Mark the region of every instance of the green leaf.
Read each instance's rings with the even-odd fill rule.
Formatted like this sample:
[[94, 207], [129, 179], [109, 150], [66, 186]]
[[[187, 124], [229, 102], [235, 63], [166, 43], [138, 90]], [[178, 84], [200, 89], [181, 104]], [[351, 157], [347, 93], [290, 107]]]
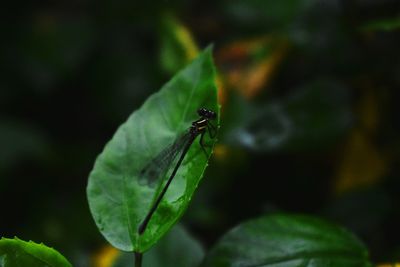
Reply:
[[[143, 256], [143, 261], [142, 266], [145, 267], [194, 267], [200, 264], [204, 257], [204, 251], [200, 244], [194, 239], [189, 234], [182, 226], [178, 224], [152, 249]], [[112, 267], [120, 267], [131, 266], [134, 261], [133, 257], [134, 257], [133, 253], [122, 252]]]
[[[113, 246], [125, 251], [131, 251], [144, 252], [157, 242], [177, 221], [186, 209], [205, 170], [208, 161], [196, 139], [192, 145], [161, 203], [150, 221], [146, 230], [142, 235], [138, 235], [138, 227], [145, 217], [158, 193], [159, 189], [151, 187], [140, 182], [140, 171], [159, 153], [190, 127], [191, 123], [198, 118], [197, 109], [201, 106], [218, 112], [218, 108], [215, 81], [215, 72], [211, 46], [188, 66], [180, 72], [157, 93], [151, 96], [140, 109], [134, 112], [118, 130], [99, 156], [90, 175], [87, 190], [87, 194], [90, 208], [95, 221], [102, 234]], [[213, 145], [215, 141], [206, 139], [206, 143]]]
[[311, 266], [315, 267], [338, 266], [353, 267], [372, 266], [368, 260], [368, 254], [366, 248], [354, 235], [342, 228], [316, 218], [306, 216], [278, 214], [279, 215], [266, 216], [246, 222], [236, 227], [227, 233], [216, 245], [206, 257], [203, 267], [211, 267], [246, 266], [258, 267], [277, 266], [282, 267]]
[[226, 132], [224, 138], [224, 142], [236, 146], [241, 146], [256, 151], [289, 151], [305, 149], [309, 150], [321, 148], [334, 142], [348, 130], [352, 123], [353, 116], [351, 111], [348, 90], [340, 84], [332, 81], [324, 80], [320, 80], [311, 83], [297, 90], [291, 95], [285, 98], [271, 101], [262, 106], [255, 106], [240, 99], [236, 99], [237, 103], [231, 105], [233, 108], [227, 112], [227, 119], [235, 123], [225, 127]]
[[199, 52], [195, 42], [189, 30], [175, 17], [169, 14], [163, 16], [161, 20], [160, 39], [160, 59], [161, 67], [168, 73], [174, 73], [182, 68], [192, 60], [194, 59]]
[[16, 237], [13, 239], [4, 238], [0, 239], [0, 267], [23, 267], [27, 266], [32, 267], [72, 267], [72, 265], [58, 252], [52, 248], [48, 247], [43, 244], [38, 244], [31, 241], [27, 242], [19, 239]]

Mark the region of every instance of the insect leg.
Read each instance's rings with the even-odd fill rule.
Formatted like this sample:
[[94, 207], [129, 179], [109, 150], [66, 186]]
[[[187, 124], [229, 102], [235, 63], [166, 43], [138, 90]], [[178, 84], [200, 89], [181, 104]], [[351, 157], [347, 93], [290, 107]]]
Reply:
[[213, 138], [212, 139], [216, 137], [216, 133], [217, 131], [215, 126], [210, 122], [208, 122], [207, 127], [209, 136], [211, 137], [209, 138]]
[[201, 147], [203, 150], [205, 154], [207, 159], [208, 159], [209, 156], [205, 148], [206, 146], [206, 144], [204, 144], [204, 140], [205, 130], [203, 133], [202, 131], [199, 142]]

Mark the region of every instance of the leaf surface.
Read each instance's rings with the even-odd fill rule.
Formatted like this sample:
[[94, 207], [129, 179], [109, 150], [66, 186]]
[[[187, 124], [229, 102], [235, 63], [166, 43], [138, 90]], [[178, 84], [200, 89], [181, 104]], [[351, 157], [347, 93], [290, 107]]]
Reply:
[[[173, 143], [181, 135], [187, 131], [193, 121], [198, 120], [197, 109], [203, 107], [218, 112], [217, 97], [215, 82], [215, 71], [212, 57], [211, 48], [207, 48], [199, 57], [179, 73], [158, 92], [153, 95], [121, 125], [97, 159], [89, 178], [87, 193], [90, 208], [95, 221], [102, 234], [116, 248], [126, 251], [144, 252], [159, 240], [179, 219], [187, 207], [207, 165], [208, 158], [202, 151], [198, 140], [194, 141], [169, 188], [143, 234], [138, 235], [138, 228], [150, 209], [165, 181], [167, 176], [161, 177], [157, 186], [152, 186], [141, 181], [142, 170], [167, 147]], [[210, 140], [207, 135], [205, 142], [212, 147], [216, 140]]]
[[368, 260], [368, 254], [364, 245], [354, 236], [346, 230], [337, 226], [316, 218], [298, 215], [294, 215], [276, 214], [278, 215], [267, 216], [255, 219], [241, 224], [230, 231], [219, 241], [206, 257], [206, 259], [202, 267], [240, 267], [264, 267], [277, 266], [281, 267], [332, 266], [360, 267], [365, 266], [371, 266]]
[[0, 239], [0, 267], [19, 267], [23, 266], [36, 267], [72, 267], [72, 265], [58, 252], [52, 248], [48, 247], [43, 244], [38, 244], [32, 241], [27, 242], [19, 239], [15, 237], [14, 239], [4, 238]]

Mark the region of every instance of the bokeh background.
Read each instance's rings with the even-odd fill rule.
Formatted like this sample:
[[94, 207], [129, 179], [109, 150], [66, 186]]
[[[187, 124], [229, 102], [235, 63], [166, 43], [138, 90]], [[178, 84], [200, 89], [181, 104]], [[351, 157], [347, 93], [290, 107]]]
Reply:
[[76, 266], [90, 266], [106, 244], [91, 218], [85, 195], [87, 178], [96, 157], [117, 128], [148, 96], [156, 91], [209, 44], [213, 43], [218, 75], [219, 95], [222, 108], [222, 120], [218, 146], [202, 183], [182, 221], [189, 231], [207, 249], [230, 228], [244, 220], [275, 211], [303, 213], [324, 217], [348, 228], [359, 236], [369, 247], [372, 259], [376, 263], [400, 260], [400, 171], [399, 167], [400, 145], [400, 90], [400, 2], [396, 0], [273, 0], [167, 1], [85, 1], [43, 1], [7, 2], [2, 9], [0, 56], [0, 235], [42, 242], [59, 250]]

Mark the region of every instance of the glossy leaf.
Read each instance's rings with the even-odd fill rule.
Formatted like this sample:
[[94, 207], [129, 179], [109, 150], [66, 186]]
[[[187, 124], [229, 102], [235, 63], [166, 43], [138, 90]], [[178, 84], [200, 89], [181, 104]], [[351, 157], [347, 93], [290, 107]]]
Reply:
[[[144, 252], [157, 242], [177, 221], [185, 210], [202, 176], [207, 164], [207, 160], [197, 140], [193, 143], [160, 205], [150, 221], [146, 230], [142, 235], [138, 235], [138, 227], [145, 217], [158, 194], [159, 189], [141, 183], [141, 170], [159, 153], [190, 127], [191, 123], [198, 118], [197, 109], [201, 106], [218, 112], [217, 98], [215, 82], [215, 72], [212, 57], [211, 48], [207, 48], [196, 60], [180, 72], [157, 93], [151, 96], [139, 110], [135, 111], [117, 131], [98, 158], [90, 175], [87, 190], [89, 205], [96, 224], [106, 239], [114, 246], [125, 251], [131, 251]], [[212, 146], [214, 141], [206, 139], [206, 143]]]
[[48, 247], [43, 244], [38, 244], [31, 241], [27, 242], [19, 239], [15, 237], [14, 239], [4, 238], [0, 239], [0, 267], [23, 267], [27, 266], [32, 267], [72, 267], [72, 265], [58, 252], [52, 248]]
[[296, 215], [288, 215], [280, 214], [278, 215], [266, 216], [246, 222], [236, 227], [227, 233], [215, 246], [206, 257], [202, 267], [254, 266], [261, 267], [273, 266], [285, 267], [328, 266], [363, 267], [372, 266], [368, 260], [368, 254], [364, 245], [353, 235], [344, 229], [319, 219], [311, 217]]
[[[204, 257], [204, 251], [200, 244], [194, 239], [189, 234], [182, 226], [176, 225], [162, 240], [143, 256], [143, 261], [142, 266], [145, 267], [194, 267], [200, 264]], [[112, 267], [120, 267], [131, 266], [133, 261], [133, 253], [122, 252], [121, 254]]]

